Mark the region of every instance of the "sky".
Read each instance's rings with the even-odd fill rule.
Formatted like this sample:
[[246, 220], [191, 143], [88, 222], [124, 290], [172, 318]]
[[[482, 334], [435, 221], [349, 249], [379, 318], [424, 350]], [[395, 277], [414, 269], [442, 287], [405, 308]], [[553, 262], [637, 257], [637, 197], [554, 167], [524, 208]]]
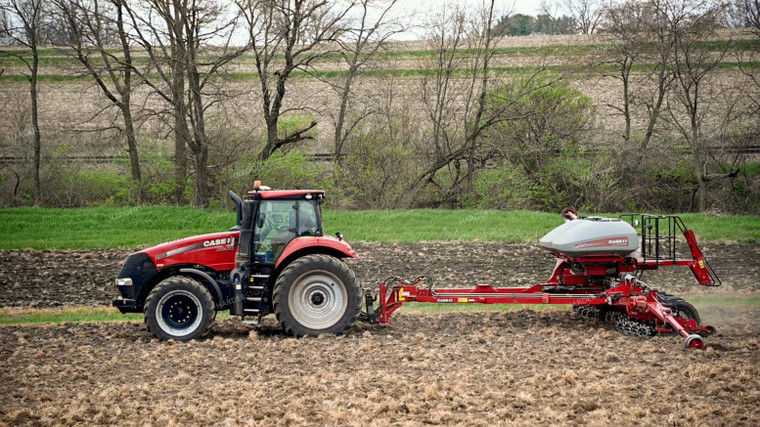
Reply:
[[[407, 8], [411, 9], [418, 8], [422, 10], [438, 10], [449, 5], [458, 4], [465, 6], [470, 5], [480, 5], [482, 0], [399, 0], [399, 6], [402, 8]], [[496, 0], [495, 4], [497, 9], [506, 12], [510, 10], [514, 13], [521, 13], [531, 15], [536, 15], [541, 4], [541, 0]], [[557, 0], [548, 0], [545, 2], [552, 7], [560, 2]]]
[[[422, 27], [434, 16], [457, 5], [467, 10], [476, 10], [485, 4], [490, 4], [490, 0], [398, 0], [390, 14], [410, 30], [395, 35], [390, 39], [400, 41], [425, 39], [426, 30]], [[495, 9], [494, 18], [496, 22], [502, 15], [519, 13], [536, 16], [543, 2], [542, 0], [495, 0]], [[553, 14], [557, 14], [555, 9], [565, 0], [545, 0]], [[247, 34], [236, 34], [233, 38], [233, 43], [238, 45], [246, 42]], [[379, 16], [380, 9], [376, 9], [370, 13], [370, 17]], [[361, 9], [354, 8], [355, 18], [359, 18]], [[380, 0], [376, 5], [383, 5], [386, 1]], [[341, 0], [337, 0], [335, 4], [340, 4]], [[353, 13], [349, 13], [350, 18]]]
[[[470, 8], [475, 9], [490, 0], [398, 0], [397, 4], [394, 8], [394, 15], [401, 18], [408, 17], [412, 20], [412, 24], [417, 25], [424, 24], [428, 17], [457, 5], [461, 6], [468, 9]], [[514, 14], [520, 13], [534, 16], [538, 14], [543, 0], [496, 0], [495, 5], [495, 17], [498, 21], [498, 18], [509, 13]], [[415, 30], [393, 38], [406, 40], [422, 38], [421, 30]], [[545, 0], [553, 14], [563, 0]]]

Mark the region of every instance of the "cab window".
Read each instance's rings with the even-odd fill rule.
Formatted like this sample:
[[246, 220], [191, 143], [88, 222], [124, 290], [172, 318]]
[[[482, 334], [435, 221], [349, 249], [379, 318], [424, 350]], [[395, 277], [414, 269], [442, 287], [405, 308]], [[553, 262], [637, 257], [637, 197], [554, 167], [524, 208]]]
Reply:
[[256, 223], [254, 229], [254, 251], [257, 262], [271, 263], [276, 261], [284, 249], [291, 240], [300, 236], [320, 236], [322, 231], [319, 227], [317, 207], [315, 201], [303, 200], [264, 200], [260, 204]]
[[317, 214], [316, 210], [315, 203], [310, 201], [299, 201], [298, 234], [300, 236], [315, 236], [319, 235], [320, 231], [318, 228]]
[[260, 203], [258, 216], [254, 230], [254, 243], [256, 262], [274, 262], [279, 256], [287, 244], [295, 237], [297, 232], [296, 221], [297, 211], [298, 205], [296, 201], [274, 200], [265, 200]]

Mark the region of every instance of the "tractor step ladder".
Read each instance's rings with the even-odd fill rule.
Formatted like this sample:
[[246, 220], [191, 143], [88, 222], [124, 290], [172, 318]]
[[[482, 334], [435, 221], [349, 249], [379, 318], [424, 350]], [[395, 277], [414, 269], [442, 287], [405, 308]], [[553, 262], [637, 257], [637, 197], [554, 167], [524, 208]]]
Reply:
[[[244, 287], [245, 298], [243, 306], [243, 323], [248, 324], [258, 324], [263, 314], [262, 311], [262, 305], [265, 301], [265, 285], [270, 276], [266, 274], [255, 274], [251, 276], [253, 284]], [[245, 319], [245, 317], [249, 317], [253, 317], [250, 319]]]

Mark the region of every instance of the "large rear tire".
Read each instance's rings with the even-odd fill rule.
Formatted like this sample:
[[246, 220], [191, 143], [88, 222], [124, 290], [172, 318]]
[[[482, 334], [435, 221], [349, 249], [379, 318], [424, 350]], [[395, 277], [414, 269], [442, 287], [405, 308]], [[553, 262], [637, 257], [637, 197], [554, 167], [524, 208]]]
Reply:
[[334, 257], [321, 254], [306, 255], [294, 261], [283, 270], [276, 282], [273, 293], [274, 311], [278, 320], [287, 333], [296, 336], [316, 336], [322, 334], [342, 334], [357, 320], [361, 307], [361, 293], [355, 275], [345, 263]]
[[201, 337], [207, 334], [216, 316], [213, 299], [207, 289], [197, 281], [185, 276], [171, 276], [158, 284], [151, 292], [146, 300], [144, 311], [145, 321], [149, 331], [157, 338], [161, 340], [173, 339], [179, 341], [186, 341]]

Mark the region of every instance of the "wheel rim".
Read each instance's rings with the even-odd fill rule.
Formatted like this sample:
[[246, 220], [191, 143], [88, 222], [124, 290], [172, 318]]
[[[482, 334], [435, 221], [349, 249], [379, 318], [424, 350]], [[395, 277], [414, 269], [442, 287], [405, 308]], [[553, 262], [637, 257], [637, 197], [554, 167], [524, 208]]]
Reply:
[[347, 298], [347, 291], [343, 282], [334, 275], [325, 271], [315, 271], [303, 275], [296, 280], [290, 290], [288, 297], [288, 303], [291, 313], [297, 322], [307, 328], [315, 330], [327, 329], [339, 321], [346, 312]]
[[687, 342], [686, 345], [688, 349], [703, 348], [704, 346], [704, 341], [698, 336], [691, 336], [687, 338]]
[[169, 292], [161, 298], [156, 308], [156, 317], [160, 328], [167, 333], [176, 336], [182, 336], [190, 334], [199, 328], [203, 317], [203, 309], [199, 300], [195, 295], [188, 291], [182, 290], [174, 290]]

